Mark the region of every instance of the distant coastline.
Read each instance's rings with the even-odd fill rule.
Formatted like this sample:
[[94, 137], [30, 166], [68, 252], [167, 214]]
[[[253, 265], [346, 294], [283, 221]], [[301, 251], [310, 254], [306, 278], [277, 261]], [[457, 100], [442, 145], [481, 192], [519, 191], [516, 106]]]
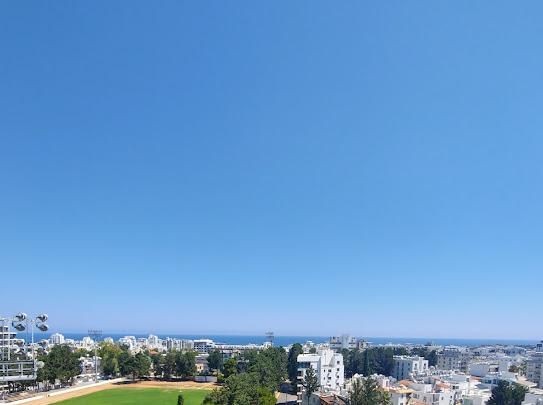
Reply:
[[[539, 341], [535, 340], [515, 339], [483, 339], [439, 338], [407, 338], [371, 337], [365, 337], [361, 336], [361, 338], [375, 345], [394, 344], [408, 344], [423, 345], [427, 343], [431, 343], [442, 346], [470, 346], [493, 345], [501, 344], [506, 345], [534, 345]], [[266, 337], [262, 335], [239, 335], [195, 334], [169, 334], [157, 333], [156, 335], [164, 339], [168, 337], [172, 338], [193, 340], [196, 339], [211, 339], [218, 343], [246, 345], [249, 344], [261, 344], [266, 341]], [[328, 342], [329, 336], [274, 336], [274, 344], [280, 346], [286, 346], [296, 343], [303, 343], [307, 341], [311, 341], [315, 343]], [[109, 333], [105, 331], [102, 338], [110, 337], [116, 340], [125, 336], [134, 336], [137, 338], [144, 338], [148, 337], [150, 333]], [[83, 333], [72, 333], [68, 332], [64, 333], [60, 331], [67, 339], [80, 340], [89, 334]], [[48, 339], [51, 333], [35, 333], [35, 340]], [[21, 338], [26, 337], [22, 333]]]

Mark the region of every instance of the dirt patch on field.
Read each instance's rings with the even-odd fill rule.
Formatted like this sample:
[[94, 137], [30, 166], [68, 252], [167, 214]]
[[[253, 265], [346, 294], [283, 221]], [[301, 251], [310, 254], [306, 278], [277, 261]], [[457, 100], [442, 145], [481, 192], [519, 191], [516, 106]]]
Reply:
[[[134, 383], [130, 382], [122, 383], [113, 383], [90, 387], [79, 390], [58, 395], [52, 397], [48, 397], [29, 402], [29, 405], [46, 405], [85, 395], [104, 390], [122, 388], [130, 389], [147, 388], [180, 389], [178, 390], [189, 389], [193, 389], [210, 390], [219, 386], [214, 383], [199, 383], [191, 381], [156, 381], [150, 380], [148, 381], [139, 381]], [[44, 393], [41, 395], [48, 395]]]

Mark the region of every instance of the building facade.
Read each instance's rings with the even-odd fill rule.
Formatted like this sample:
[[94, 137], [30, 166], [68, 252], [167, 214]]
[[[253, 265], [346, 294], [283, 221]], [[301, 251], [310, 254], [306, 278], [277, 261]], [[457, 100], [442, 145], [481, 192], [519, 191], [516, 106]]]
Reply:
[[401, 380], [408, 379], [412, 375], [416, 375], [424, 373], [428, 371], [428, 360], [426, 360], [422, 357], [416, 356], [394, 356], [394, 362], [393, 375], [397, 380]]
[[309, 353], [300, 354], [297, 359], [298, 363], [297, 384], [298, 390], [298, 402], [301, 403], [303, 398], [303, 383], [306, 373], [309, 368], [313, 368], [320, 384], [319, 390], [325, 392], [339, 392], [344, 384], [344, 371], [343, 356], [339, 353], [337, 353], [330, 349], [325, 349], [313, 354]]
[[537, 345], [535, 353], [527, 360], [526, 365], [526, 378], [530, 381], [538, 384], [538, 388], [543, 388], [543, 341]]
[[447, 349], [437, 355], [437, 368], [441, 370], [455, 370], [460, 371], [466, 373], [468, 370], [468, 365], [471, 357], [467, 351], [462, 351], [458, 349]]

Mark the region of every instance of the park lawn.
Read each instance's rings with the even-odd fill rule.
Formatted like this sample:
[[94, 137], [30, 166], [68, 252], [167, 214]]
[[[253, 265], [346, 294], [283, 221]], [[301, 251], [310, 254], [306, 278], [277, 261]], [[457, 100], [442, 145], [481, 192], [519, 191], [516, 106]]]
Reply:
[[144, 389], [136, 388], [119, 388], [101, 391], [87, 395], [59, 402], [57, 404], [70, 405], [108, 405], [112, 404], [117, 405], [176, 405], [178, 394], [182, 392], [184, 399], [184, 405], [201, 405], [205, 397], [210, 392], [206, 390], [193, 390], [187, 389], [181, 390], [171, 389], [149, 388]]

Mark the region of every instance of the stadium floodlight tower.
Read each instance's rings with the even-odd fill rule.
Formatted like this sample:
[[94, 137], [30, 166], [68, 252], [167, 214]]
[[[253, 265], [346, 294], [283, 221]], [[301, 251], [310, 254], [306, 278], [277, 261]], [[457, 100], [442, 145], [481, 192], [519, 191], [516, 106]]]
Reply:
[[97, 353], [98, 345], [98, 341], [102, 336], [103, 335], [102, 330], [96, 329], [89, 329], [88, 331], [89, 337], [93, 338], [94, 344], [93, 342], [94, 350], [94, 361], [95, 377], [95, 381], [98, 381], [98, 360]]
[[[4, 384], [11, 382], [35, 380], [37, 375], [37, 371], [41, 363], [36, 360], [34, 340], [34, 327], [45, 333], [49, 328], [46, 322], [49, 317], [45, 314], [41, 314], [33, 318], [29, 318], [26, 313], [21, 312], [10, 318], [0, 317], [0, 347], [1, 351], [0, 364], [0, 383]], [[23, 340], [15, 338], [18, 332], [28, 331], [30, 329], [31, 333], [31, 359], [29, 359], [28, 346], [24, 352], [24, 357], [20, 355]]]
[[272, 331], [268, 331], [270, 332], [266, 332], [266, 339], [270, 346], [273, 346], [274, 338], [274, 332]]

